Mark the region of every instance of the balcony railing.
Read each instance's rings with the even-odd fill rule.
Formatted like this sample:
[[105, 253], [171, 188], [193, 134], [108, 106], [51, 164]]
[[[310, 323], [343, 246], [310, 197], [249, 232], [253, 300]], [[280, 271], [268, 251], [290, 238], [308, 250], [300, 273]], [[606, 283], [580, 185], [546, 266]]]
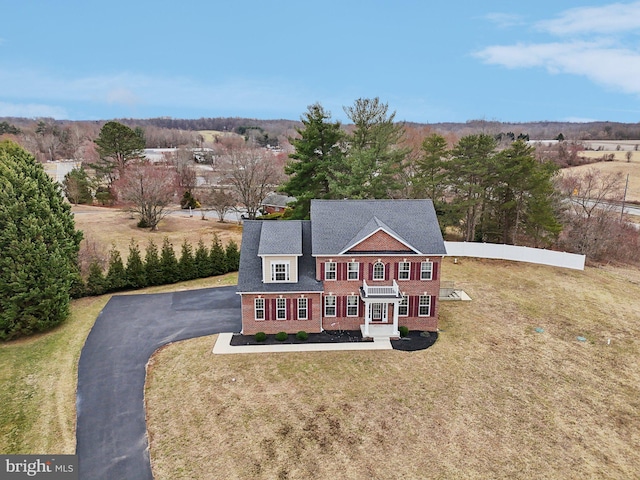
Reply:
[[382, 286], [371, 286], [367, 284], [365, 280], [363, 280], [362, 291], [364, 298], [377, 297], [390, 297], [399, 298], [402, 296], [398, 285], [394, 279], [392, 285]]

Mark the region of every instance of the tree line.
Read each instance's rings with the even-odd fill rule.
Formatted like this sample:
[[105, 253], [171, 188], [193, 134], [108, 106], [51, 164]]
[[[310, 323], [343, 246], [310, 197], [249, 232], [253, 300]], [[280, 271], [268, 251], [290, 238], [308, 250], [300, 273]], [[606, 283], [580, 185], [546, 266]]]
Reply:
[[96, 295], [130, 289], [136, 289], [152, 286], [168, 284], [219, 275], [239, 270], [239, 250], [237, 245], [232, 239], [224, 248], [216, 234], [214, 236], [210, 249], [200, 240], [195, 248], [185, 240], [182, 245], [180, 256], [176, 255], [173, 246], [166, 236], [160, 248], [152, 241], [148, 243], [143, 256], [138, 245], [132, 239], [126, 262], [122, 258], [120, 253], [114, 246], [110, 252], [106, 270], [96, 258], [89, 263], [87, 281], [76, 283], [73, 292], [74, 296]]

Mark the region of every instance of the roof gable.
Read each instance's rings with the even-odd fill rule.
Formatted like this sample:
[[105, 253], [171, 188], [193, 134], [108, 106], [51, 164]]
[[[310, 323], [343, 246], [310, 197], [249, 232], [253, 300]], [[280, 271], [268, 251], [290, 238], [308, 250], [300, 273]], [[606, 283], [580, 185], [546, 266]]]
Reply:
[[311, 200], [312, 241], [312, 255], [337, 255], [347, 251], [379, 231], [383, 231], [416, 253], [437, 255], [446, 254], [446, 251], [433, 205], [432, 200]]
[[379, 229], [369, 236], [353, 245], [341, 253], [360, 252], [360, 253], [369, 252], [381, 252], [385, 251], [419, 253], [414, 249], [380, 227]]

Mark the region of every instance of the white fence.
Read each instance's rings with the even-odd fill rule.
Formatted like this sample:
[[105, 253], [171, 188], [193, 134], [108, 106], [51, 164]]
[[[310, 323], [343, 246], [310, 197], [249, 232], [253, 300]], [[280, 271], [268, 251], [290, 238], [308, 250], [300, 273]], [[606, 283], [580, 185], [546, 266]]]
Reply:
[[527, 247], [498, 244], [467, 242], [447, 242], [445, 244], [448, 256], [470, 257], [496, 259], [527, 262], [580, 270], [584, 270], [586, 256], [582, 255]]

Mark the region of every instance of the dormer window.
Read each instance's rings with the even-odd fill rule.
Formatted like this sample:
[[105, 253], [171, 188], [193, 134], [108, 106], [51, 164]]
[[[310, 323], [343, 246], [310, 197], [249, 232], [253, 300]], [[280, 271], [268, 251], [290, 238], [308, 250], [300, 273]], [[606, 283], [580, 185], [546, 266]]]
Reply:
[[290, 281], [290, 262], [271, 262], [271, 282], [286, 282]]

